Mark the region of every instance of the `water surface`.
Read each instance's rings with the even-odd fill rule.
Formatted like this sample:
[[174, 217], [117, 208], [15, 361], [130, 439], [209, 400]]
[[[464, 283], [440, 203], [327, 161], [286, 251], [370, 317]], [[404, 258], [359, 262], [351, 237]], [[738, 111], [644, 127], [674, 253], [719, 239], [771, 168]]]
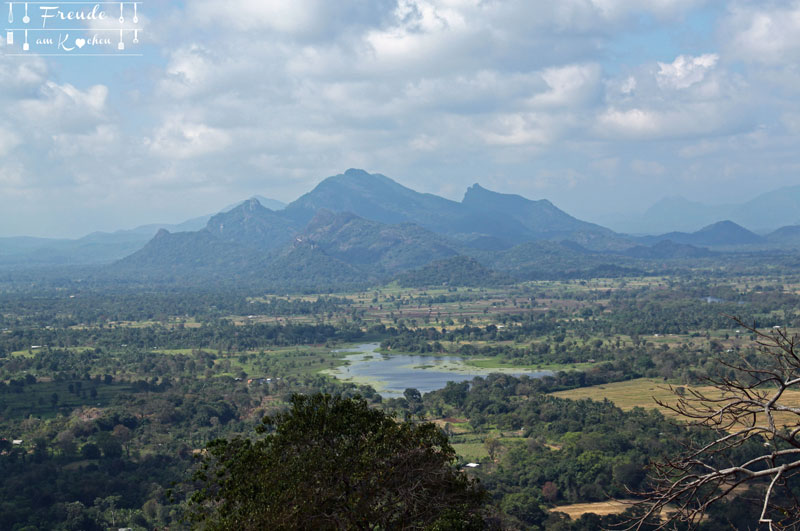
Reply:
[[464, 358], [452, 356], [417, 355], [385, 353], [378, 352], [379, 344], [363, 344], [339, 350], [334, 352], [354, 352], [344, 358], [349, 364], [325, 372], [339, 379], [359, 384], [371, 385], [385, 398], [401, 397], [406, 388], [415, 388], [423, 393], [443, 388], [449, 381], [460, 382], [472, 379], [479, 376], [484, 377], [491, 373], [502, 373], [518, 376], [540, 377], [552, 375], [553, 371], [529, 371], [517, 369], [487, 369], [475, 367], [466, 364]]

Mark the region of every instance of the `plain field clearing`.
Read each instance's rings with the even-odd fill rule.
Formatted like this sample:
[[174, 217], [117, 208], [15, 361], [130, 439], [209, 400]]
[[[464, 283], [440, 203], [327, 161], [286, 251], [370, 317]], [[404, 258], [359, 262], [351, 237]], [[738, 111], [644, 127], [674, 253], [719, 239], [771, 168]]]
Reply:
[[[588, 398], [599, 401], [607, 398], [623, 410], [629, 410], [635, 407], [642, 407], [648, 409], [657, 409], [667, 416], [676, 417], [677, 413], [657, 405], [654, 398], [670, 404], [677, 403], [678, 397], [668, 389], [668, 384], [660, 380], [643, 378], [626, 381], [556, 392], [553, 396], [575, 400]], [[784, 392], [784, 405], [800, 406], [800, 390]], [[709, 386], [681, 386], [673, 383], [673, 387], [683, 387], [687, 389], [695, 389], [711, 397], [720, 395], [719, 391]], [[800, 417], [789, 413], [776, 413], [775, 418], [780, 422], [794, 424], [800, 422]]]
[[480, 442], [475, 442], [473, 443], [454, 443], [452, 446], [456, 453], [464, 459], [470, 461], [479, 461], [489, 456], [488, 452], [484, 444]]
[[561, 512], [567, 514], [571, 519], [576, 520], [580, 518], [583, 514], [592, 513], [599, 516], [603, 516], [622, 513], [635, 504], [638, 500], [609, 500], [604, 502], [584, 503], [580, 503], [553, 507], [551, 511]]

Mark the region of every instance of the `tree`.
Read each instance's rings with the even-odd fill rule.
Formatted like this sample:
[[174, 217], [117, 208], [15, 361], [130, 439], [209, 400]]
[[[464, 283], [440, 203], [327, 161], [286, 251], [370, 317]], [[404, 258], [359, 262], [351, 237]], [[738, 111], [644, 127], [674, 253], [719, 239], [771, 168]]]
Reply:
[[442, 432], [432, 423], [399, 422], [383, 411], [370, 408], [362, 398], [349, 399], [323, 394], [309, 396], [294, 395], [288, 411], [264, 418], [257, 431], [266, 435], [256, 440], [243, 439], [217, 440], [208, 444], [208, 454], [197, 477], [202, 487], [192, 498], [192, 519], [206, 529], [414, 529], [426, 527], [433, 529], [483, 529], [481, 514], [486, 495], [475, 481], [453, 467], [455, 453]]
[[100, 457], [101, 453], [99, 448], [96, 444], [92, 443], [87, 443], [82, 446], [81, 450], [81, 454], [84, 458], [89, 459], [97, 459]]
[[712, 435], [687, 447], [684, 453], [654, 467], [654, 488], [644, 493], [643, 511], [632, 527], [640, 528], [656, 521], [659, 513], [667, 506], [677, 507], [677, 511], [669, 515], [661, 528], [677, 521], [697, 525], [712, 505], [740, 494], [757, 499], [758, 507], [752, 525], [767, 524], [770, 529], [800, 528], [800, 500], [796, 497], [800, 484], [800, 408], [790, 404], [790, 395], [800, 387], [800, 335], [791, 335], [782, 327], [766, 332], [745, 324], [738, 318], [733, 318], [738, 325], [748, 330], [755, 338], [755, 351], [750, 355], [740, 355], [734, 361], [719, 359], [728, 376], [706, 379], [715, 391], [707, 392], [694, 388], [686, 389], [682, 395], [676, 392], [677, 402], [673, 405], [656, 400], [662, 406], [670, 409], [694, 426], [709, 428]]

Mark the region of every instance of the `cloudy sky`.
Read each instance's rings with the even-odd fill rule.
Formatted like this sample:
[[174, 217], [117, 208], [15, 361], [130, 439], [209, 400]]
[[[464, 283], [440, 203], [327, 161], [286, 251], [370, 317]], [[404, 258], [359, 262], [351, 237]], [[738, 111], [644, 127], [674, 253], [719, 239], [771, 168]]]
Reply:
[[384, 174], [412, 188], [460, 200], [467, 185], [477, 182], [490, 189], [549, 199], [572, 214], [594, 221], [608, 221], [621, 213], [641, 211], [662, 197], [679, 195], [712, 203], [740, 201], [758, 193], [797, 183], [800, 158], [800, 1], [598, 0], [194, 0], [181, 2], [150, 0], [139, 6], [141, 57], [54, 57], [9, 55], [20, 47], [0, 42], [0, 235], [78, 236], [94, 230], [113, 230], [153, 222], [174, 222], [213, 211], [256, 193], [289, 202], [324, 178], [354, 167]]

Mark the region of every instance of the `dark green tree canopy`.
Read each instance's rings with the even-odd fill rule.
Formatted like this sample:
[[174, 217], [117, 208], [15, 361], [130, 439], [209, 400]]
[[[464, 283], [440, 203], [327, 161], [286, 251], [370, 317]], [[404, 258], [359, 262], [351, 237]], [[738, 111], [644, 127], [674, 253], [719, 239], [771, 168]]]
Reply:
[[206, 529], [482, 529], [482, 511], [486, 495], [477, 483], [453, 467], [455, 453], [444, 434], [432, 423], [399, 422], [383, 411], [370, 408], [363, 399], [316, 394], [311, 396], [294, 395], [288, 411], [264, 419], [257, 431], [266, 435], [257, 439], [216, 440], [211, 442], [198, 478], [204, 487], [193, 496], [193, 519]]

